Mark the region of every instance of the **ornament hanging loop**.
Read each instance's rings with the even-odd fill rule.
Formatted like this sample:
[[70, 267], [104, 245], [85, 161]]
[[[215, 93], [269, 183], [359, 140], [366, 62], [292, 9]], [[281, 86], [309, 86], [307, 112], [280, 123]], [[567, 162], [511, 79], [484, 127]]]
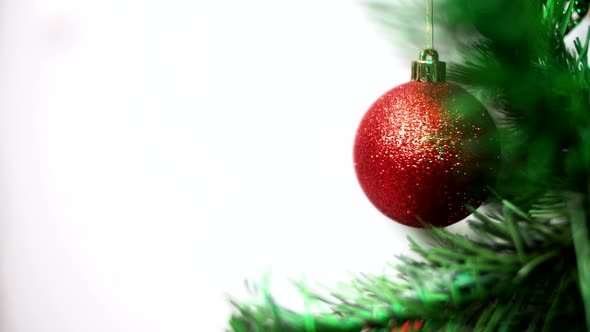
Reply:
[[436, 50], [432, 49], [426, 49], [422, 51], [421, 52], [419, 58], [420, 61], [427, 61], [427, 57], [430, 56], [432, 60], [433, 61], [438, 62], [439, 58], [438, 52]]
[[[411, 68], [411, 81], [428, 82], [445, 82], [446, 78], [446, 63], [439, 60], [438, 52], [433, 49], [426, 49], [420, 52], [419, 61], [413, 61]], [[430, 55], [430, 59], [426, 59], [429, 57]]]

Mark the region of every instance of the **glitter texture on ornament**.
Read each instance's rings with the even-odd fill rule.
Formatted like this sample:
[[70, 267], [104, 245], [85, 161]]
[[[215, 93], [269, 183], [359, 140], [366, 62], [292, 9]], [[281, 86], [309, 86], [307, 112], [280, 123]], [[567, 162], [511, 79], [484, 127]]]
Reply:
[[421, 227], [419, 219], [432, 226], [445, 227], [470, 215], [464, 204], [476, 207], [480, 205], [488, 194], [485, 185], [493, 185], [493, 177], [499, 162], [499, 147], [494, 135], [495, 126], [485, 107], [471, 95], [459, 86], [446, 82], [428, 82], [412, 81], [396, 87], [381, 96], [367, 111], [358, 128], [354, 145], [354, 165], [360, 185], [370, 201], [383, 213], [397, 222], [414, 227]]

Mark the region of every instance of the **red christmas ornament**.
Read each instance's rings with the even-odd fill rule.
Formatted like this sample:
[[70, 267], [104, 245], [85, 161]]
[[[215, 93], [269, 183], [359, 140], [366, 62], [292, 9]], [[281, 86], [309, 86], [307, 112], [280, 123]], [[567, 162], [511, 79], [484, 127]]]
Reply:
[[407, 321], [403, 324], [401, 328], [399, 329], [395, 327], [390, 331], [393, 332], [404, 332], [419, 331], [422, 326], [424, 321], [422, 320], [416, 320], [418, 321], [414, 321], [413, 327], [411, 321]]
[[[445, 62], [438, 62], [438, 52], [429, 48], [421, 53], [420, 60], [412, 63], [412, 81], [398, 86], [385, 93], [372, 105], [364, 116], [357, 131], [354, 146], [354, 164], [359, 183], [368, 198], [378, 210], [397, 222], [413, 227], [422, 227], [418, 218], [431, 226], [446, 227], [470, 215], [464, 204], [478, 207], [487, 195], [486, 185], [493, 185], [495, 171], [499, 162], [499, 146], [495, 136], [495, 126], [485, 107], [470, 94], [458, 86], [445, 81]], [[425, 60], [429, 54], [432, 60]]]

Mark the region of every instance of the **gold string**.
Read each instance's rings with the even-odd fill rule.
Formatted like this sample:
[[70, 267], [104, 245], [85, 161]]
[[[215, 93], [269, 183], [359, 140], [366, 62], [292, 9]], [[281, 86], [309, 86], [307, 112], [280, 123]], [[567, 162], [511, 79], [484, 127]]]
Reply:
[[432, 49], [434, 48], [434, 44], [433, 13], [433, 0], [426, 0], [426, 48], [428, 49]]

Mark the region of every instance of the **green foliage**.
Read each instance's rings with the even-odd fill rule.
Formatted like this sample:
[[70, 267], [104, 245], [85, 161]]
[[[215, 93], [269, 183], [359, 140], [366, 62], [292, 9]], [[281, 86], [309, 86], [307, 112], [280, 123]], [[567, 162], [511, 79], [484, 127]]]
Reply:
[[[576, 272], [576, 257], [569, 224], [555, 220], [566, 220], [567, 208], [561, 197], [553, 194], [538, 201], [536, 214], [551, 215], [551, 219], [540, 219], [532, 213], [526, 213], [504, 200], [501, 207], [486, 214], [474, 211], [477, 220], [470, 225], [477, 236], [477, 240], [438, 229], [429, 229], [436, 246], [424, 248], [410, 238], [410, 248], [421, 256], [420, 260], [401, 255], [398, 265], [392, 267], [398, 275], [362, 275], [349, 284], [324, 295], [300, 284], [296, 284], [309, 300], [325, 302], [331, 309], [323, 313], [297, 313], [277, 305], [263, 285], [252, 303], [233, 303], [238, 310], [231, 320], [232, 332], [255, 331], [360, 331], [365, 328], [369, 331], [388, 331], [404, 322], [425, 319], [422, 331], [551, 331], [558, 329], [569, 331], [586, 331], [583, 321], [583, 302], [578, 287], [580, 281]], [[549, 206], [545, 212], [541, 207]]]
[[553, 188], [559, 184], [564, 189], [585, 192], [590, 164], [586, 156], [589, 148], [590, 113], [589, 109], [590, 79], [588, 64], [588, 40], [575, 42], [575, 51], [567, 50], [564, 40], [576, 3], [557, 0], [539, 1], [517, 1], [501, 0], [470, 2], [469, 7], [459, 0], [445, 0], [443, 9], [447, 17], [443, 22], [454, 22], [441, 28], [457, 33], [479, 35], [480, 39], [462, 46], [463, 61], [450, 67], [449, 79], [482, 91], [488, 98], [488, 102], [504, 115], [501, 123], [504, 153], [503, 158], [506, 166], [497, 189], [504, 194], [520, 202], [527, 202], [549, 188]]
[[[419, 331], [590, 331], [590, 239], [589, 235], [590, 149], [590, 72], [588, 64], [588, 39], [576, 40], [571, 50], [566, 47], [564, 37], [588, 11], [590, 1], [538, 0], [517, 1], [511, 0], [441, 0], [434, 3], [440, 16], [438, 31], [446, 31], [463, 56], [459, 62], [450, 66], [448, 78], [478, 94], [496, 113], [501, 134], [504, 166], [495, 190], [500, 201], [485, 213], [473, 211], [475, 220], [469, 223], [474, 235], [470, 238], [438, 229], [429, 229], [434, 246], [424, 247], [409, 238], [410, 248], [420, 259], [400, 255], [398, 264], [391, 267], [394, 275], [362, 275], [340, 289], [316, 292], [306, 285], [296, 284], [308, 302], [326, 304], [326, 310], [304, 313], [292, 311], [277, 304], [264, 285], [254, 292], [251, 303], [233, 302], [236, 309], [231, 318], [229, 331], [241, 332], [252, 331], [390, 331], [408, 321], [425, 321]], [[372, 0], [367, 4], [377, 20], [390, 28], [400, 29], [399, 20], [409, 3], [395, 4], [382, 0]], [[416, 31], [403, 30], [408, 36]]]

